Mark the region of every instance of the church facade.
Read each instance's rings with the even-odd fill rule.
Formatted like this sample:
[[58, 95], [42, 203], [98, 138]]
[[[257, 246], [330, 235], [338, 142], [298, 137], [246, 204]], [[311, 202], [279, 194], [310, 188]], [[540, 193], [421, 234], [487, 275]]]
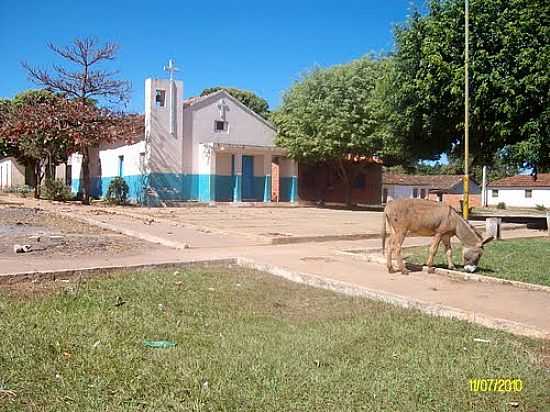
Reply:
[[[251, 110], [224, 90], [203, 96], [183, 100], [183, 82], [178, 80], [146, 79], [145, 84], [145, 134], [142, 140], [130, 145], [121, 144], [101, 147], [95, 152], [90, 164], [92, 180], [92, 196], [101, 197], [105, 195], [110, 182], [116, 176], [123, 177], [130, 187], [129, 198], [133, 201], [151, 205], [160, 204], [164, 201], [234, 202], [264, 202], [277, 201], [296, 202], [298, 193], [297, 164], [287, 157], [284, 149], [274, 146], [276, 132], [273, 125]], [[77, 154], [70, 159], [72, 174], [72, 190], [78, 193], [81, 182], [81, 157]]]

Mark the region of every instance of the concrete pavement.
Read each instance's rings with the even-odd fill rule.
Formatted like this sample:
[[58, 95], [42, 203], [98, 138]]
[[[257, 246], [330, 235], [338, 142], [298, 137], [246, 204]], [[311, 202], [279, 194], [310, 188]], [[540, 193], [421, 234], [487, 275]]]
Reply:
[[[135, 256], [105, 259], [95, 258], [85, 262], [53, 260], [21, 263], [3, 259], [1, 272], [7, 273], [43, 270], [78, 269], [78, 267], [98, 267], [145, 264], [231, 258], [242, 265], [258, 268], [289, 279], [350, 294], [365, 296], [408, 307], [416, 308], [428, 313], [459, 318], [519, 334], [550, 339], [550, 292], [523, 289], [508, 285], [468, 281], [459, 281], [443, 275], [412, 272], [409, 277], [396, 274], [388, 275], [382, 265], [358, 260], [342, 254], [344, 250], [380, 247], [380, 239], [369, 239], [357, 241], [332, 241], [274, 245], [260, 236], [232, 232], [230, 227], [224, 228], [225, 233], [214, 232], [186, 224], [179, 216], [175, 218], [164, 216], [156, 221], [151, 218], [99, 212], [94, 208], [40, 202], [41, 207], [93, 224], [153, 242], [159, 245], [149, 253]], [[323, 221], [329, 217], [312, 213], [309, 225], [323, 225]], [[519, 235], [521, 231], [513, 230], [506, 235]], [[407, 239], [408, 244], [418, 243], [419, 239]], [[302, 212], [308, 209], [288, 209]], [[136, 209], [132, 208], [130, 212], [135, 213]]]

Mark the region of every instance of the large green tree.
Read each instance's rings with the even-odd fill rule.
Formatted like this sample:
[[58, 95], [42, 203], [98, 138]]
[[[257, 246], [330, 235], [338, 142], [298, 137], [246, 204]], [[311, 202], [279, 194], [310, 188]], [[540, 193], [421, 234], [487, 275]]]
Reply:
[[318, 67], [306, 74], [285, 93], [281, 107], [271, 117], [278, 129], [277, 144], [287, 149], [291, 158], [307, 163], [321, 163], [334, 168], [347, 188], [346, 202], [350, 204], [352, 183], [366, 162], [349, 161], [353, 158], [385, 156], [385, 142], [388, 137], [383, 111], [377, 89], [382, 78], [386, 62], [367, 57], [345, 64], [323, 69]]
[[[550, 159], [550, 3], [546, 0], [470, 0], [470, 115], [470, 147], [473, 165], [493, 164], [497, 152], [510, 164], [550, 169]], [[396, 28], [395, 70], [391, 71], [388, 103], [391, 107], [390, 122], [398, 139], [408, 145], [410, 152], [421, 158], [433, 159], [444, 151], [455, 157], [463, 155], [464, 115], [464, 0], [430, 0], [425, 15], [414, 12], [406, 23]]]
[[268, 118], [269, 114], [269, 105], [267, 101], [261, 97], [250, 91], [235, 88], [219, 86], [215, 86], [217, 87], [208, 88], [202, 91], [201, 96], [202, 96], [216, 92], [220, 90], [224, 90], [226, 91], [242, 103], [247, 107], [259, 115], [266, 119]]

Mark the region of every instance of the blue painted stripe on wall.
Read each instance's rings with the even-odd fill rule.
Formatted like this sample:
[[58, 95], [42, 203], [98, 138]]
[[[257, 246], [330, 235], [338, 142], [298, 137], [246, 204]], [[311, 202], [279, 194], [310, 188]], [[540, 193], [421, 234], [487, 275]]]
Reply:
[[292, 176], [290, 177], [281, 177], [280, 182], [279, 195], [280, 201], [293, 202], [297, 200], [297, 176]]
[[[185, 201], [189, 200], [209, 202], [207, 201], [226, 201], [241, 200], [235, 198], [236, 185], [240, 183], [240, 176], [200, 175], [186, 175], [174, 173], [151, 173], [148, 177], [140, 175], [123, 176], [129, 187], [129, 200], [139, 202], [145, 201], [143, 188], [150, 186], [155, 190], [161, 200]], [[263, 176], [255, 176], [253, 180], [253, 197], [242, 200], [265, 201], [266, 190], [270, 191], [268, 201], [271, 196], [271, 178]], [[114, 176], [112, 177], [92, 178], [92, 196], [98, 198], [105, 197], [110, 183]], [[291, 180], [295, 178], [281, 178], [280, 195], [282, 201], [287, 201], [291, 199], [295, 184]], [[73, 179], [71, 188], [74, 193], [81, 192], [81, 179]]]

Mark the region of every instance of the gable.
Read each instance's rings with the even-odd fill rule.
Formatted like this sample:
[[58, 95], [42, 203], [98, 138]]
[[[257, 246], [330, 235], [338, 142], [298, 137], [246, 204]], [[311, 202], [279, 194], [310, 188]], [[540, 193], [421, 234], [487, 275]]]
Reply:
[[[188, 105], [185, 110], [190, 110], [192, 114], [192, 128], [193, 140], [200, 143], [222, 143], [240, 145], [263, 146], [273, 146], [276, 134], [275, 128], [267, 121], [242, 104], [242, 103], [226, 92], [222, 90], [202, 98]], [[227, 130], [221, 131], [215, 131], [215, 120], [222, 121], [219, 105], [223, 99], [225, 110], [225, 120], [227, 124]]]

